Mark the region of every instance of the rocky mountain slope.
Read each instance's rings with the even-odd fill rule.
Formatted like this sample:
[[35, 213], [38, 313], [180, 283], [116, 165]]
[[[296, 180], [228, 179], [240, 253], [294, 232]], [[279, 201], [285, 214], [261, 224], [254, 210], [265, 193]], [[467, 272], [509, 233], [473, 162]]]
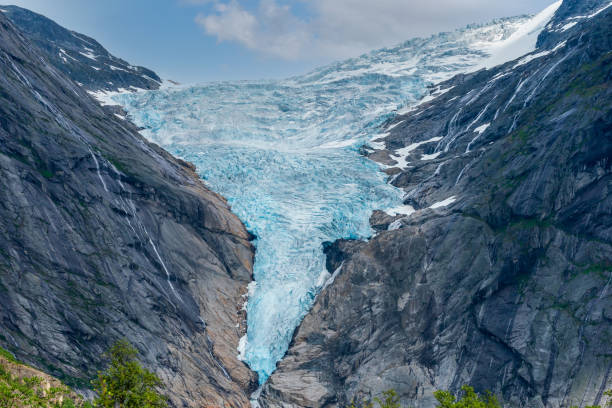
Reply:
[[[126, 338], [140, 350], [147, 366], [155, 370], [167, 385], [174, 406], [248, 406], [247, 396], [256, 385], [255, 375], [236, 356], [236, 346], [244, 331], [241, 307], [247, 283], [251, 280], [253, 252], [249, 234], [221, 197], [206, 189], [190, 164], [178, 160], [140, 136], [135, 126], [105, 110], [49, 59], [49, 49], [41, 51], [0, 12], [0, 345], [14, 353], [19, 359], [83, 390], [101, 366], [101, 354], [117, 339]], [[97, 46], [89, 44], [97, 55], [101, 53]]]
[[416, 211], [406, 217], [375, 213], [371, 222], [380, 232], [368, 241], [337, 241], [327, 246], [328, 271], [335, 271], [333, 280], [319, 295], [314, 306], [295, 333], [289, 351], [265, 385], [258, 403], [265, 407], [337, 407], [357, 396], [378, 396], [384, 389], [395, 388], [406, 406], [433, 407], [433, 389], [458, 390], [464, 383], [495, 392], [510, 407], [565, 407], [605, 403], [603, 392], [612, 386], [612, 92], [612, 8], [609, 1], [565, 0], [539, 39], [536, 52], [499, 67], [453, 78], [435, 89], [440, 96], [398, 116], [386, 125], [385, 150], [363, 149], [370, 157], [386, 164], [391, 183], [406, 191], [406, 203]]
[[162, 81], [156, 73], [144, 67], [134, 66], [123, 60], [112, 55], [95, 40], [85, 35], [66, 29], [46, 17], [26, 9], [15, 6], [0, 6], [0, 11], [19, 28], [28, 39], [39, 47], [46, 61], [89, 91], [114, 91], [133, 88], [146, 89], [158, 89]]

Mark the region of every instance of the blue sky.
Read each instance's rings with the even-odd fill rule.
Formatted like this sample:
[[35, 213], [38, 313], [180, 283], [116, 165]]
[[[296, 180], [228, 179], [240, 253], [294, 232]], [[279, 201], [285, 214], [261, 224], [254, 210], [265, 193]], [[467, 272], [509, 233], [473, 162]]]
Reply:
[[320, 65], [360, 54], [372, 49], [394, 45], [410, 38], [458, 28], [472, 22], [485, 22], [497, 17], [539, 12], [554, 0], [280, 0], [14, 0], [9, 3], [28, 8], [51, 18], [64, 26], [95, 38], [112, 53], [133, 63], [153, 69], [163, 77], [183, 82], [200, 82], [222, 80], [277, 78], [300, 74]]

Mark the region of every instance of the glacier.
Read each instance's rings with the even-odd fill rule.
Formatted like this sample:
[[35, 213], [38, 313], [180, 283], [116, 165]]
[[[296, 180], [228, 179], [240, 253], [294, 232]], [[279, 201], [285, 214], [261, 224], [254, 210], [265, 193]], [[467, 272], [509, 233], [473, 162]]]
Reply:
[[427, 95], [432, 85], [455, 75], [484, 67], [493, 59], [497, 64], [521, 55], [503, 55], [509, 44], [525, 53], [535, 48], [535, 38], [555, 10], [556, 3], [538, 15], [501, 19], [485, 25], [472, 25], [460, 30], [408, 41], [395, 47], [377, 50], [363, 56], [329, 65], [304, 75], [277, 81], [237, 81], [166, 87], [156, 91], [98, 95], [107, 105], [110, 100], [123, 106], [135, 123], [144, 128], [143, 135], [172, 153], [195, 164], [199, 174], [210, 188], [226, 197], [233, 210], [255, 236], [256, 255], [254, 267], [255, 284], [250, 285], [247, 304], [247, 336], [241, 340], [237, 353], [259, 376], [260, 383], [265, 382], [287, 350], [294, 330], [311, 307], [317, 294], [334, 277], [326, 270], [323, 243], [341, 238], [368, 239], [373, 233], [368, 219], [374, 209], [404, 210], [403, 192], [390, 185], [380, 167], [360, 154], [360, 148], [382, 148], [373, 141], [385, 132], [384, 124], [398, 112], [408, 110]]

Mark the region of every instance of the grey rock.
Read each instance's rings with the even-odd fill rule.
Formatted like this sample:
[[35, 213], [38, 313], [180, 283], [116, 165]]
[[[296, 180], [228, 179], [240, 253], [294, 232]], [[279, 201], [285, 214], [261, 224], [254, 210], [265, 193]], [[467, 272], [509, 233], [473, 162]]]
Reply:
[[61, 379], [86, 393], [90, 381], [104, 364], [102, 355], [117, 339], [126, 338], [140, 350], [144, 364], [160, 375], [174, 406], [192, 407], [219, 406], [248, 407], [248, 396], [257, 385], [256, 376], [236, 357], [238, 340], [245, 333], [245, 317], [241, 309], [246, 286], [251, 280], [254, 251], [247, 231], [222, 197], [206, 189], [190, 164], [177, 159], [140, 136], [135, 126], [104, 109], [61, 71], [0, 12], [0, 345], [14, 353], [19, 359]]
[[[320, 293], [312, 309], [295, 332], [291, 346], [262, 391], [259, 403], [264, 407], [340, 407], [355, 398], [379, 396], [383, 390], [395, 388], [405, 406], [434, 407], [433, 391], [441, 388], [456, 392], [466, 383], [480, 392], [491, 390], [509, 407], [565, 407], [606, 403], [603, 391], [612, 387], [612, 70], [612, 7], [590, 19], [580, 19], [571, 30], [559, 31], [573, 17], [594, 12], [609, 2], [567, 0], [540, 39], [538, 51], [551, 50], [549, 54], [518, 66], [517, 60], [495, 68], [453, 78], [441, 87], [453, 89], [409, 114], [395, 118], [387, 125], [396, 124], [385, 141], [389, 151], [442, 135], [440, 142], [422, 145], [409, 160], [411, 165], [393, 178], [393, 184], [408, 192], [406, 202], [418, 211], [402, 220], [402, 229], [380, 232], [367, 242], [341, 241], [326, 245], [329, 271], [342, 266], [334, 282]], [[419, 161], [420, 154], [442, 152], [434, 161]], [[456, 200], [446, 206], [430, 207], [452, 197]], [[480, 135], [473, 129], [487, 123], [491, 125]], [[380, 214], [374, 214], [374, 224], [383, 225]], [[563, 40], [565, 46], [552, 51]]]

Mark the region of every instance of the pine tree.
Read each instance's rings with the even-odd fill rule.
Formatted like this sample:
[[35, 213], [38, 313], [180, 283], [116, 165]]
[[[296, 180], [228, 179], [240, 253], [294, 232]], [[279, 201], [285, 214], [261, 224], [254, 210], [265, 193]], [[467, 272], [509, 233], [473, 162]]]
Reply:
[[106, 370], [98, 373], [98, 379], [91, 381], [98, 396], [94, 402], [94, 407], [105, 408], [162, 408], [167, 407], [167, 398], [158, 391], [163, 385], [160, 379], [153, 373], [141, 366], [137, 359], [138, 353], [132, 345], [124, 339], [116, 343], [109, 351], [110, 364]]

